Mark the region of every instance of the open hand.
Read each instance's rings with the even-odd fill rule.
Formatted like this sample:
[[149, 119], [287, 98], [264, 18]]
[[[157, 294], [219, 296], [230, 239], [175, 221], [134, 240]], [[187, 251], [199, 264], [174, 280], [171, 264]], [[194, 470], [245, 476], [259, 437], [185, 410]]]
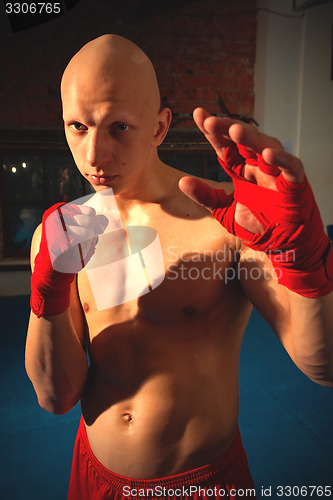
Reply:
[[[254, 153], [260, 155], [266, 164], [276, 168], [271, 169], [273, 173], [268, 173], [256, 165], [251, 165], [252, 162], [245, 161], [242, 170], [242, 177], [250, 182], [277, 192], [276, 180], [278, 175], [282, 175], [286, 180], [292, 183], [301, 183], [304, 178], [304, 170], [301, 161], [292, 155], [284, 151], [282, 145], [278, 140], [259, 131], [252, 125], [229, 118], [214, 117], [202, 108], [197, 108], [192, 115], [198, 127], [204, 134], [215, 150], [219, 158], [228, 165], [227, 173], [233, 177], [233, 166], [225, 157], [231, 157], [230, 150], [237, 147], [236, 144], [244, 146]], [[193, 200], [212, 211], [220, 207], [220, 200], [219, 189], [214, 189], [206, 183], [195, 178], [186, 176], [182, 178], [179, 184], [180, 189]], [[235, 209], [235, 221], [241, 226], [251, 233], [263, 233], [265, 227], [253, 214], [247, 207], [238, 202]], [[264, 205], [261, 211], [265, 212]]]

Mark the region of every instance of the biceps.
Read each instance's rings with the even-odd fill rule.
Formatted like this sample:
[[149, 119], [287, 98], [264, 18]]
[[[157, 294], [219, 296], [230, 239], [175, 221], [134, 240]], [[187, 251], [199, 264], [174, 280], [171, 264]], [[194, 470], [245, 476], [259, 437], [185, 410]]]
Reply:
[[288, 352], [292, 349], [290, 341], [291, 323], [291, 317], [290, 304], [287, 291], [283, 286], [278, 283], [274, 269], [270, 261], [265, 254], [256, 252], [250, 250], [242, 253], [239, 265], [239, 273], [241, 285], [244, 291], [253, 305], [273, 329]]
[[251, 299], [263, 294], [268, 293], [270, 294], [277, 289], [278, 283], [274, 269], [269, 259], [264, 253], [254, 251], [249, 249], [247, 250], [241, 250], [240, 256], [238, 273], [242, 287], [247, 293]]

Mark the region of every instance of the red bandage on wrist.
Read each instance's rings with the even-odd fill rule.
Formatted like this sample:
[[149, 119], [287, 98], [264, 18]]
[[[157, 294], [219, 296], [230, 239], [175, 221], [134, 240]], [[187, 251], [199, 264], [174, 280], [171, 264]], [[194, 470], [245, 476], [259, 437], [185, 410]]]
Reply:
[[[244, 179], [242, 175], [245, 163], [252, 161], [252, 165], [258, 165], [257, 161], [252, 153], [246, 159], [240, 155], [240, 150], [244, 155], [244, 148], [232, 146], [226, 149], [225, 161], [219, 160], [222, 166], [233, 179], [235, 188], [234, 195], [234, 201], [228, 200], [228, 207], [214, 210], [212, 215], [231, 232], [244, 240], [249, 247], [255, 250], [265, 252], [271, 260], [276, 271], [279, 283], [303, 296], [315, 298], [326, 294], [333, 290], [333, 251], [331, 243], [325, 233], [321, 217], [310, 186], [306, 178], [299, 184], [287, 181], [283, 175], [274, 173], [269, 174], [276, 176], [276, 191], [259, 186]], [[240, 226], [235, 222], [230, 220], [234, 217], [236, 202], [246, 206], [265, 227], [263, 234], [253, 234]], [[232, 212], [227, 215], [228, 209]]]
[[44, 213], [42, 223], [42, 233], [39, 251], [35, 259], [34, 268], [31, 279], [31, 296], [30, 303], [33, 313], [38, 317], [50, 315], [56, 315], [61, 313], [68, 309], [70, 302], [70, 288], [76, 273], [64, 273], [54, 270], [50, 257], [49, 248], [52, 243], [51, 238], [55, 241], [59, 238], [56, 230], [50, 231], [46, 234], [45, 224], [48, 217], [65, 204], [60, 202], [50, 208]]

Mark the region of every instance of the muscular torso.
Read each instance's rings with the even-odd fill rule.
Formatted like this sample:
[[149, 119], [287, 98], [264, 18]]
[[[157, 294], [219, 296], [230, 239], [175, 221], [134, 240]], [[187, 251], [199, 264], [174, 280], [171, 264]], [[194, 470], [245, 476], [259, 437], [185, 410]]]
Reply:
[[[242, 337], [251, 309], [236, 279], [231, 279], [236, 263], [234, 241], [206, 210], [176, 192], [175, 197], [161, 204], [143, 204], [123, 215], [124, 225], [144, 225], [156, 228], [162, 248], [166, 277], [158, 287], [135, 299], [98, 312], [86, 271], [80, 272], [78, 280], [79, 295], [86, 316], [90, 362], [89, 374], [82, 400], [82, 410], [91, 447], [98, 460], [108, 468], [121, 475], [139, 478], [150, 478], [174, 474], [208, 463], [223, 453], [232, 443], [237, 426], [238, 406], [238, 362]], [[111, 283], [113, 278], [106, 273], [104, 282]]]

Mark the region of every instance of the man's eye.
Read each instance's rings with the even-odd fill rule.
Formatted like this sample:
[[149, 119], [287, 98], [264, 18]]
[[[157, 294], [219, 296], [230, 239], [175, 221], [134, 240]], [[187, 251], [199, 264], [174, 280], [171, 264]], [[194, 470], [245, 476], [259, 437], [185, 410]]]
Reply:
[[129, 126], [125, 124], [121, 123], [118, 123], [116, 126], [117, 129], [122, 132], [125, 132], [129, 130]]
[[70, 127], [76, 131], [79, 131], [86, 130], [86, 127], [82, 124], [79, 122], [75, 122], [70, 125]]

